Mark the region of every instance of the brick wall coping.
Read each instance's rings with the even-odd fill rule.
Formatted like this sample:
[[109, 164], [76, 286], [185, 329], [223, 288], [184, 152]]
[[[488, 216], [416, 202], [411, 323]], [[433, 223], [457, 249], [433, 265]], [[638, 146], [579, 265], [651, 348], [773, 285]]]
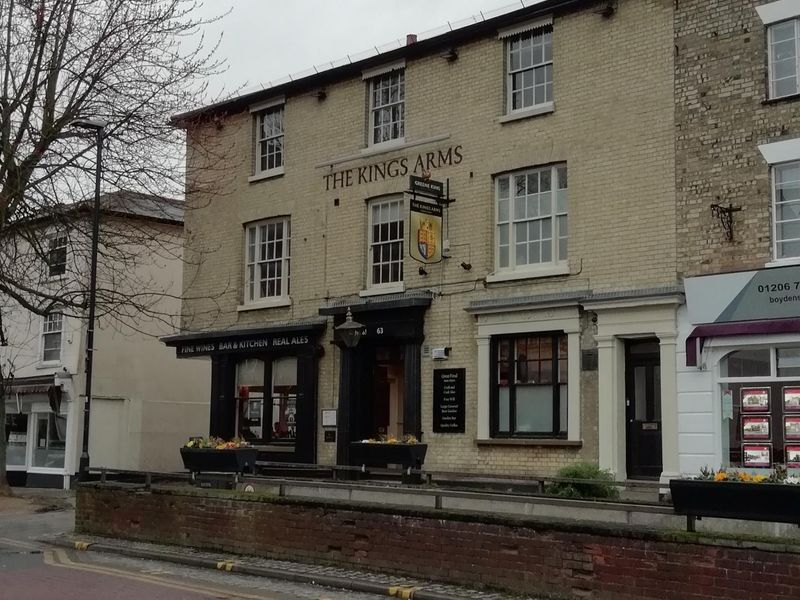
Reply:
[[[257, 485], [310, 487], [317, 488], [346, 489], [404, 494], [420, 496], [434, 496], [508, 502], [547, 504], [576, 508], [599, 508], [624, 512], [636, 512], [675, 515], [671, 507], [652, 504], [640, 504], [617, 501], [613, 502], [598, 500], [567, 498], [537, 494], [506, 493], [466, 491], [442, 488], [438, 489], [385, 487], [368, 484], [274, 478], [266, 479], [252, 479], [245, 477], [240, 482]], [[547, 477], [545, 481], [575, 481], [567, 478], [555, 478]], [[518, 482], [536, 486], [537, 479]], [[484, 481], [497, 483], [498, 480], [488, 478]]]
[[674, 531], [661, 531], [639, 526], [540, 518], [523, 516], [489, 514], [393, 505], [382, 505], [345, 501], [281, 497], [267, 494], [236, 492], [224, 490], [202, 489], [190, 486], [174, 487], [152, 486], [149, 491], [144, 491], [141, 485], [134, 484], [90, 482], [78, 485], [78, 503], [76, 509], [79, 513], [81, 492], [90, 493], [95, 489], [104, 492], [122, 492], [133, 495], [142, 495], [146, 494], [204, 498], [229, 502], [249, 502], [313, 508], [326, 508], [367, 513], [505, 526], [535, 530], [539, 533], [546, 532], [594, 535], [645, 541], [681, 543], [740, 549], [750, 549], [779, 553], [800, 555], [800, 541], [789, 540], [780, 543], [753, 536], [717, 534], [713, 535]]

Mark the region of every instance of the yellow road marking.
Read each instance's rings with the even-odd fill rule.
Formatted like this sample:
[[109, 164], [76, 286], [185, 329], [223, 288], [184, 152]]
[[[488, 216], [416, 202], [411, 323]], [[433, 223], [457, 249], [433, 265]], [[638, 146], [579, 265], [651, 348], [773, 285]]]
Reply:
[[233, 570], [234, 565], [234, 561], [219, 561], [217, 564], [216, 568], [219, 570], [224, 570], [229, 572]]
[[268, 597], [236, 592], [232, 593], [228, 590], [210, 588], [206, 586], [201, 587], [186, 583], [173, 583], [162, 578], [141, 574], [136, 574], [125, 570], [84, 563], [77, 563], [71, 560], [62, 549], [44, 551], [44, 563], [50, 566], [91, 572], [129, 579], [141, 582], [149, 583], [169, 588], [192, 592], [217, 598], [225, 598], [249, 600], [268, 600]]
[[0, 538], [0, 543], [7, 545], [29, 550], [36, 550], [40, 549], [40, 547], [31, 543], [14, 540], [7, 538]]
[[390, 586], [387, 591], [390, 597], [400, 598], [404, 600], [413, 600], [416, 588], [412, 587], [394, 586]]
[[91, 544], [90, 542], [80, 541], [75, 541], [74, 544], [75, 549], [80, 551], [84, 551], [88, 550]]

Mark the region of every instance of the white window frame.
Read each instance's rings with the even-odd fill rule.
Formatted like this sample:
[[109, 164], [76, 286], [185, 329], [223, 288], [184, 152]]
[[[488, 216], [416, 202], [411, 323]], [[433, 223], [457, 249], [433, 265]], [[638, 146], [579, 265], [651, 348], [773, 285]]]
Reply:
[[[372, 200], [367, 204], [368, 214], [367, 279], [367, 289], [375, 291], [402, 291], [404, 284], [404, 261], [407, 230], [406, 205], [402, 196], [389, 196]], [[393, 205], [398, 205], [399, 213], [399, 218], [396, 222], [401, 223], [402, 231], [399, 237], [378, 240], [374, 240], [374, 222], [373, 217], [375, 208], [379, 207], [391, 210]], [[393, 244], [399, 243], [399, 259], [391, 260], [391, 249], [389, 261], [379, 261], [380, 265], [389, 264], [390, 280], [374, 282], [373, 269], [375, 265], [373, 261], [373, 248], [377, 246]], [[400, 278], [395, 281], [391, 280], [391, 268], [392, 264], [399, 264]], [[387, 221], [391, 223], [396, 221]]]
[[[68, 237], [65, 232], [51, 235], [46, 238], [46, 242], [47, 246], [46, 251], [47, 258], [45, 266], [47, 271], [47, 278], [58, 278], [62, 277], [66, 274], [66, 270], [68, 259]], [[64, 259], [63, 263], [58, 263], [59, 265], [63, 265], [63, 272], [57, 273], [53, 273], [53, 264], [51, 260], [52, 254], [54, 251], [61, 248], [64, 248]], [[54, 245], [63, 240], [63, 244]]]
[[[506, 115], [510, 116], [517, 115], [524, 116], [553, 111], [553, 92], [554, 82], [553, 71], [554, 67], [552, 41], [553, 31], [551, 18], [530, 25], [530, 27], [520, 27], [508, 30], [500, 35], [505, 41]], [[523, 39], [530, 38], [532, 45], [539, 37], [548, 37], [543, 43], [542, 61], [524, 69], [520, 68], [512, 69], [512, 44]], [[514, 75], [521, 73], [530, 71], [533, 85], [531, 89], [532, 101], [530, 105], [524, 105], [524, 86], [522, 92], [523, 105], [517, 108], [513, 108], [514, 87]], [[536, 103], [536, 69], [541, 69], [545, 75], [545, 80], [543, 84], [545, 96], [541, 102]], [[546, 75], [549, 69], [550, 77], [550, 98], [547, 97], [547, 84]], [[549, 61], [547, 58], [546, 49], [549, 44], [550, 52]]]
[[[250, 107], [250, 111], [253, 116], [254, 136], [253, 154], [254, 158], [254, 175], [248, 179], [254, 181], [283, 174], [285, 170], [286, 149], [285, 144], [285, 102], [283, 98], [279, 98]], [[273, 155], [279, 157], [280, 163], [270, 168], [267, 161], [267, 167], [262, 169], [261, 165], [263, 153], [262, 146], [269, 147], [269, 143], [279, 139], [279, 151]], [[280, 130], [263, 136], [263, 119], [269, 114], [280, 114], [279, 120]], [[269, 152], [266, 158], [269, 162]]]
[[577, 307], [556, 307], [545, 310], [520, 311], [512, 313], [496, 313], [478, 314], [476, 342], [477, 346], [478, 415], [477, 432], [478, 442], [499, 438], [491, 438], [491, 387], [492, 383], [491, 352], [492, 338], [499, 336], [532, 334], [536, 335], [560, 331], [567, 335], [568, 351], [567, 404], [567, 440], [573, 442], [581, 442], [581, 399], [580, 342], [581, 330]]
[[[243, 308], [257, 308], [273, 306], [284, 306], [290, 304], [291, 260], [291, 220], [289, 216], [280, 217], [267, 219], [246, 224], [244, 238], [244, 273]], [[281, 241], [281, 257], [260, 259], [261, 245], [266, 244], [276, 244]], [[260, 275], [260, 265], [269, 263], [280, 264], [281, 275], [277, 277], [269, 277], [262, 279]], [[269, 241], [267, 237], [269, 228], [282, 224], [282, 238]], [[280, 282], [280, 293], [269, 294], [269, 281]], [[266, 283], [266, 294], [262, 297], [260, 293], [262, 281]], [[267, 256], [270, 249], [266, 248]]]
[[[781, 21], [769, 24], [767, 28], [768, 46], [768, 95], [769, 99], [778, 99], [790, 97], [800, 94], [800, 17], [796, 17]], [[775, 28], [785, 25], [790, 22], [794, 24], [795, 61], [795, 89], [791, 92], [780, 95], [776, 94], [775, 84], [777, 80], [774, 77], [773, 37]]]
[[[777, 263], [796, 262], [800, 261], [800, 252], [796, 255], [781, 257], [778, 252], [779, 244], [786, 241], [792, 241], [800, 243], [800, 238], [792, 238], [787, 240], [779, 239], [779, 225], [792, 222], [800, 224], [800, 219], [788, 219], [780, 221], [778, 217], [778, 193], [777, 178], [778, 170], [783, 168], [792, 166], [800, 168], [800, 160], [776, 164], [771, 166], [772, 210], [772, 250], [773, 260]], [[800, 180], [796, 183], [800, 186]]]
[[[45, 365], [58, 365], [62, 362], [64, 323], [64, 316], [62, 312], [54, 311], [42, 317], [40, 331], [40, 362]], [[59, 350], [58, 358], [54, 359], [45, 359], [46, 342], [46, 336], [57, 336], [59, 341], [58, 351]], [[55, 327], [56, 316], [58, 317], [57, 322], [57, 330]]]
[[[561, 274], [568, 272], [569, 240], [569, 187], [559, 188], [559, 170], [565, 170], [568, 183], [567, 163], [560, 163], [551, 165], [507, 173], [494, 177], [494, 250], [495, 272], [497, 280], [504, 276], [519, 274], [526, 276]], [[523, 222], [544, 221], [548, 216], [528, 218], [526, 209], [526, 219], [514, 220], [515, 208], [514, 182], [516, 178], [544, 172], [550, 170], [551, 184], [550, 193], [551, 197], [549, 217], [550, 221], [550, 261], [543, 261], [521, 265], [516, 265], [516, 224]], [[508, 227], [508, 264], [501, 267], [501, 241], [500, 226]], [[500, 198], [501, 180], [508, 179], [508, 198]], [[565, 191], [564, 210], [560, 210], [558, 191]], [[501, 205], [503, 201], [507, 202], [507, 215], [505, 220], [501, 220]], [[560, 216], [566, 219], [566, 235], [562, 235], [560, 228]], [[565, 240], [565, 256], [561, 256], [559, 240]], [[492, 281], [491, 275], [487, 280]]]
[[[405, 143], [405, 67], [394, 69], [371, 77], [368, 81], [369, 107], [369, 120], [368, 147], [376, 147], [388, 145], [397, 145]], [[391, 112], [394, 107], [400, 107], [401, 117], [397, 122], [399, 126], [398, 136], [393, 137], [391, 131], [389, 138], [375, 141], [375, 134], [378, 127], [377, 120], [378, 114], [387, 109]], [[390, 93], [394, 84], [393, 79], [398, 77], [398, 98], [394, 103], [391, 99], [386, 103], [376, 104], [375, 92], [378, 85], [388, 80]], [[389, 130], [393, 129], [391, 124]]]

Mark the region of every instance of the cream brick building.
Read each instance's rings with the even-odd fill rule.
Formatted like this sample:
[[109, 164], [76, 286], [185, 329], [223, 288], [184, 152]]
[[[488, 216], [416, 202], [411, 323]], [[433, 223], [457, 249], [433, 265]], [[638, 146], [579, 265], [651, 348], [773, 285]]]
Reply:
[[[598, 462], [620, 478], [677, 473], [676, 312], [682, 300], [677, 270], [673, 14], [672, 0], [640, 0], [604, 10], [607, 3], [546, 1], [365, 59], [182, 115], [176, 118], [187, 130], [190, 181], [187, 196], [188, 267], [183, 332], [166, 340], [182, 356], [211, 356], [211, 434], [251, 437], [265, 459], [327, 463], [352, 461], [350, 443], [369, 437], [414, 434], [428, 444], [426, 469], [526, 474], [552, 472], [574, 461]], [[452, 203], [444, 205], [442, 262], [424, 265], [408, 256], [418, 234], [409, 227], [409, 176], [426, 176], [447, 183]], [[435, 405], [434, 379], [448, 374], [465, 387], [451, 399], [452, 414]], [[365, 333], [355, 350], [345, 349], [337, 332], [349, 307]]]

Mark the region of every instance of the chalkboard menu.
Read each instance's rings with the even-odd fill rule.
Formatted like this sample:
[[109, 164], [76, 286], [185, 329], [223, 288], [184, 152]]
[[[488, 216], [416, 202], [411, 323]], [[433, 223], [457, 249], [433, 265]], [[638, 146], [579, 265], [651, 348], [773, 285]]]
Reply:
[[465, 369], [434, 369], [434, 386], [433, 431], [439, 433], [465, 433]]

